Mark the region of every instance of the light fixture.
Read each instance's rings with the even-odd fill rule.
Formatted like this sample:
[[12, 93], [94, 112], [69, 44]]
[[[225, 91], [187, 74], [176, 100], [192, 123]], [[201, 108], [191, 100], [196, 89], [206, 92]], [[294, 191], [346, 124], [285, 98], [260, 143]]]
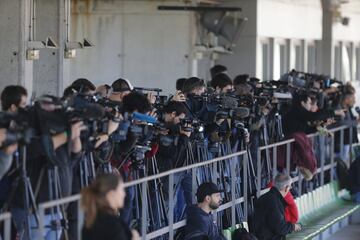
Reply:
[[58, 44], [49, 36], [43, 41], [28, 41], [27, 45], [26, 58], [28, 60], [38, 60], [40, 56], [40, 49], [48, 48], [49, 49], [58, 49]]
[[68, 59], [75, 58], [76, 56], [76, 51], [77, 49], [81, 49], [93, 47], [95, 46], [91, 41], [85, 38], [84, 37], [83, 42], [66, 42], [65, 46], [65, 50], [64, 57]]

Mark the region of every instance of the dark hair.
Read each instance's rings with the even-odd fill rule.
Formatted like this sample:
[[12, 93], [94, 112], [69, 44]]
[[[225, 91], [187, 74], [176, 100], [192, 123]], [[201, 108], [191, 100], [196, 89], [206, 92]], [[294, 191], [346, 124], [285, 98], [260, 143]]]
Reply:
[[217, 86], [218, 87], [222, 89], [227, 86], [230, 85], [232, 85], [232, 81], [230, 77], [227, 74], [223, 73], [219, 73], [211, 80], [210, 84], [215, 90]]
[[112, 83], [111, 88], [112, 86], [113, 92], [117, 92], [130, 91], [132, 90], [128, 83], [125, 79], [121, 78], [118, 79]]
[[217, 74], [222, 73], [228, 70], [227, 69], [225, 66], [221, 65], [217, 65], [213, 66], [210, 70], [211, 78], [214, 78]]
[[179, 78], [178, 80], [177, 78], [176, 85], [176, 90], [180, 90], [180, 92], [183, 88], [184, 83], [186, 80], [186, 78]]
[[111, 191], [116, 190], [118, 186], [122, 183], [122, 179], [119, 175], [111, 174], [105, 174], [97, 177], [95, 181], [90, 185], [86, 187], [81, 190], [81, 205], [84, 211], [86, 217], [85, 220], [85, 225], [88, 229], [92, 226], [99, 212], [107, 213], [116, 214], [110, 207], [108, 202], [106, 198], [107, 193]]
[[174, 101], [170, 101], [167, 105], [165, 105], [163, 110], [165, 113], [169, 113], [176, 112], [176, 116], [178, 116], [183, 113], [186, 114], [186, 108], [183, 103]]
[[189, 93], [196, 88], [200, 87], [205, 86], [205, 84], [203, 80], [199, 78], [195, 77], [190, 77], [184, 81], [182, 91], [185, 93]]
[[79, 93], [86, 93], [90, 91], [94, 91], [96, 88], [94, 84], [90, 81], [87, 79], [83, 78], [79, 78], [72, 83], [70, 87], [75, 90]]
[[130, 94], [126, 95], [123, 99], [124, 110], [127, 112], [131, 113], [135, 111], [138, 111], [139, 113], [143, 113], [143, 114], [149, 111], [151, 111], [151, 105], [149, 101], [145, 95], [141, 93], [137, 92], [131, 92]]
[[72, 97], [75, 93], [74, 91], [76, 90], [71, 86], [70, 86], [66, 88], [65, 89], [63, 93], [63, 97], [65, 98]]
[[17, 85], [12, 85], [5, 87], [1, 94], [1, 102], [2, 110], [7, 111], [13, 104], [18, 107], [21, 101], [22, 96], [27, 96], [27, 91], [24, 87]]
[[247, 84], [247, 83], [249, 79], [249, 75], [247, 74], [242, 74], [240, 75], [239, 75], [235, 77], [233, 82], [235, 86], [236, 85]]
[[354, 94], [355, 94], [355, 89], [352, 85], [348, 84], [345, 84], [343, 87], [342, 91], [343, 99], [348, 96], [350, 96]]
[[295, 107], [301, 107], [301, 102], [307, 102], [309, 97], [310, 98], [311, 98], [310, 94], [308, 92], [302, 91], [300, 92], [298, 92], [293, 95], [292, 106]]

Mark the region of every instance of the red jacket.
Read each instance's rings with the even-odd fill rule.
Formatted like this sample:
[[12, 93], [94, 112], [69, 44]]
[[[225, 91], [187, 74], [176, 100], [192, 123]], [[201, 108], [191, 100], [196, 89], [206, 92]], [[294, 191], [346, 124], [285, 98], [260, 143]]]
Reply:
[[[298, 209], [292, 194], [289, 192], [284, 198], [284, 199], [287, 204], [287, 205], [285, 208], [285, 220], [294, 224], [298, 222], [299, 218], [299, 214]], [[267, 187], [270, 188], [274, 185], [272, 184], [274, 183], [270, 182]]]

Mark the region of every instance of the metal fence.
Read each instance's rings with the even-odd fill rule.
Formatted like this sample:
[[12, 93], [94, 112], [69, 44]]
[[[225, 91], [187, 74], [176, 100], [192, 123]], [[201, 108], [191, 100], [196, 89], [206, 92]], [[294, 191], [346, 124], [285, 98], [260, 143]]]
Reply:
[[[213, 181], [218, 178], [218, 169], [221, 164], [228, 166], [228, 171], [226, 176], [229, 185], [227, 189], [230, 195], [228, 199], [214, 212], [214, 219], [226, 211], [230, 216], [230, 223], [233, 228], [240, 220], [246, 222], [251, 201], [265, 192], [267, 188], [264, 180], [264, 172], [269, 175], [266, 176], [270, 181], [277, 174], [277, 148], [286, 147], [286, 171], [290, 173], [299, 190], [299, 197], [303, 192], [304, 179], [298, 170], [291, 172], [291, 147], [295, 140], [290, 139], [284, 141], [264, 146], [258, 148], [256, 168], [254, 176], [249, 168], [252, 163], [249, 159], [248, 151], [242, 151], [225, 156], [179, 168], [151, 176], [125, 183], [125, 188], [136, 187], [139, 191], [141, 199], [140, 214], [141, 223], [139, 229], [142, 239], [153, 239], [162, 236], [172, 240], [177, 229], [185, 226], [186, 220], [174, 221], [174, 188], [176, 176], [181, 173], [186, 173], [191, 174], [191, 178], [193, 202], [195, 204], [195, 192], [197, 187], [201, 182], [200, 176], [199, 172], [205, 169], [211, 173]], [[317, 174], [312, 182], [316, 182], [316, 186], [311, 186], [314, 188], [321, 186], [325, 183], [325, 176], [328, 175], [327, 181], [331, 181], [335, 179], [335, 157], [334, 146], [335, 142], [334, 135], [327, 137], [315, 133], [307, 136], [319, 144], [314, 144], [318, 160], [318, 165]], [[167, 224], [156, 229], [148, 229], [149, 201], [149, 184], [153, 181], [167, 178], [168, 184], [167, 190], [168, 196]], [[80, 210], [80, 194], [69, 197], [45, 203], [39, 205], [38, 209], [39, 221], [39, 230], [44, 234], [46, 226], [44, 224], [45, 214], [47, 210], [62, 205], [67, 205], [72, 202], [76, 202]], [[340, 134], [340, 147], [342, 151], [344, 147], [344, 130], [349, 127], [340, 127], [329, 131], [333, 134], [337, 132]], [[0, 221], [7, 219], [5, 222], [5, 231], [4, 240], [9, 239], [9, 222], [10, 214], [0, 216]], [[78, 210], [78, 220], [77, 233], [79, 240], [81, 235], [81, 230], [84, 218], [82, 212]], [[249, 187], [252, 184], [256, 185], [256, 191], [254, 194]], [[348, 131], [350, 132], [349, 141], [351, 150], [352, 142], [352, 131]], [[238, 215], [239, 206], [242, 213], [241, 220]], [[352, 154], [350, 150], [349, 164], [351, 162]], [[265, 165], [270, 171], [263, 171]]]

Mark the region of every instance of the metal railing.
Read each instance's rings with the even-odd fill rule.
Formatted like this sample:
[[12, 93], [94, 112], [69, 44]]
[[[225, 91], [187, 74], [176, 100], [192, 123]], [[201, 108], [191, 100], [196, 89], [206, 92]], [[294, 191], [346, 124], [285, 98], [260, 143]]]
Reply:
[[[198, 184], [199, 184], [198, 173], [202, 168], [206, 168], [215, 174], [216, 168], [220, 163], [227, 163], [230, 167], [230, 199], [218, 208], [215, 214], [229, 210], [231, 217], [231, 226], [235, 226], [237, 222], [236, 207], [242, 207], [243, 213], [243, 221], [247, 221], [247, 217], [249, 212], [248, 206], [248, 201], [251, 201], [253, 196], [248, 191], [249, 182], [251, 179], [247, 170], [249, 166], [248, 151], [243, 151], [221, 157], [190, 165], [125, 183], [125, 187], [138, 187], [141, 191], [141, 215], [140, 234], [143, 239], [151, 239], [166, 235], [168, 239], [173, 239], [176, 230], [186, 225], [186, 220], [174, 221], [174, 182], [176, 175], [184, 172], [191, 173], [193, 203], [195, 203], [195, 191]], [[158, 229], [151, 231], [147, 228], [148, 206], [149, 199], [147, 194], [149, 183], [157, 179], [163, 179], [168, 178], [168, 198], [167, 224]], [[257, 187], [256, 195], [259, 196], [267, 189], [262, 182], [262, 170], [264, 155], [268, 157], [272, 155], [269, 162], [271, 162], [271, 178], [277, 174], [277, 149], [280, 147], [286, 147], [286, 171], [290, 173], [291, 157], [291, 145], [296, 140], [291, 139], [265, 146], [258, 147], [258, 157], [255, 180]], [[335, 140], [333, 135], [329, 137], [322, 136], [317, 133], [308, 135], [313, 141], [317, 138], [322, 139], [330, 144], [321, 144], [317, 150], [320, 157], [317, 171], [321, 187], [324, 183], [325, 172], [330, 170], [330, 181], [335, 180], [335, 173], [334, 169], [336, 165], [334, 161], [335, 158], [334, 147]], [[65, 205], [74, 202], [78, 204], [80, 210], [80, 195], [75, 195], [66, 198], [44, 203], [39, 205], [38, 210], [40, 224], [39, 229], [41, 233], [45, 231], [44, 221], [46, 210], [61, 205]], [[339, 127], [328, 131], [332, 133], [340, 132], [340, 147], [343, 151], [344, 135], [344, 130], [349, 127]], [[294, 183], [297, 183], [301, 194], [303, 178], [299, 171], [292, 175]], [[78, 219], [77, 234], [80, 239], [84, 217], [81, 211], [78, 211]], [[242, 191], [240, 195], [234, 189], [242, 184]], [[350, 131], [350, 147], [352, 144], [352, 131]], [[330, 159], [330, 163], [325, 165], [325, 161]], [[241, 183], [237, 180], [240, 175]], [[351, 161], [351, 154], [350, 157], [348, 161]]]
[[6, 240], [10, 240], [11, 236], [11, 213], [7, 212], [6, 213], [0, 214], [0, 220], [2, 232], [0, 236], [0, 239]]

